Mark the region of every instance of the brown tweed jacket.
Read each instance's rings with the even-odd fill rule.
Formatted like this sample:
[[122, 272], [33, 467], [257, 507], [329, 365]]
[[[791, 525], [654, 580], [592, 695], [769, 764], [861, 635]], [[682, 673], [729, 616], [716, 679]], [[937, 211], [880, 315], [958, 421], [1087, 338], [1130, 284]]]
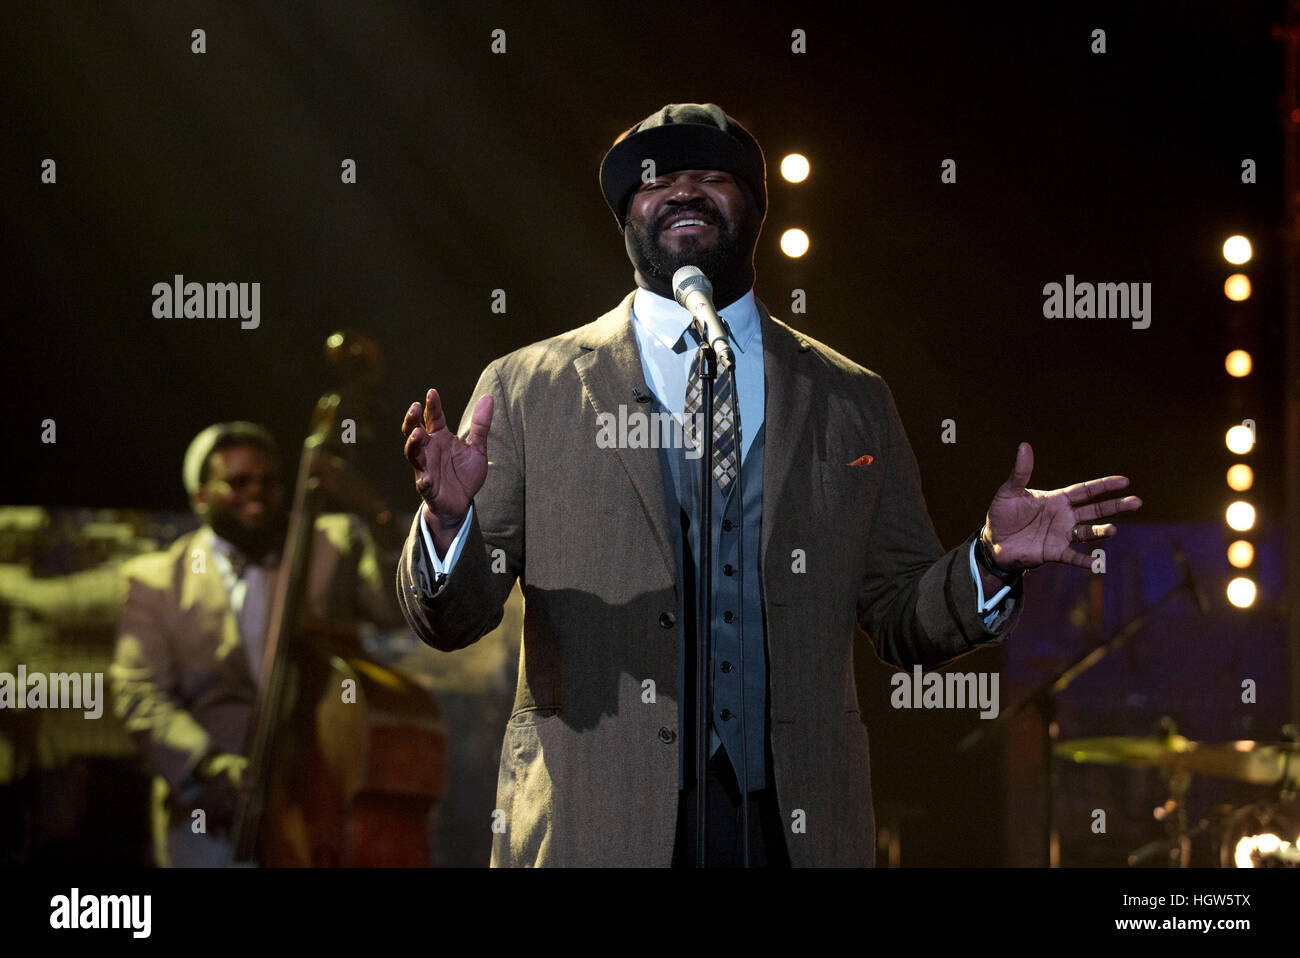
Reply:
[[[241, 640], [238, 623], [215, 562], [208, 553], [211, 532], [205, 528], [178, 538], [167, 550], [136, 557], [123, 566], [128, 592], [119, 620], [114, 660], [109, 670], [116, 711], [137, 744], [145, 766], [155, 775], [152, 806], [155, 851], [161, 856], [165, 832], [177, 812], [171, 796], [209, 751], [243, 754], [257, 690]], [[308, 613], [319, 620], [337, 623], [369, 622], [390, 627], [402, 624], [390, 587], [394, 559], [379, 552], [363, 522], [351, 515], [331, 514], [319, 516], [315, 526], [306, 602]], [[273, 595], [274, 575], [267, 592]]]
[[[397, 592], [410, 626], [429, 644], [446, 652], [467, 646], [496, 626], [516, 577], [523, 581], [525, 610], [519, 680], [500, 761], [497, 803], [492, 865], [668, 866], [672, 858], [678, 802], [678, 588], [657, 448], [598, 448], [596, 415], [633, 401], [633, 387], [648, 392], [631, 320], [631, 293], [615, 309], [585, 326], [511, 353], [486, 367], [462, 418], [461, 436], [480, 395], [493, 394], [496, 407], [488, 441], [489, 467], [461, 555], [436, 596], [417, 524], [413, 524], [398, 566]], [[855, 626], [861, 626], [883, 660], [901, 667], [933, 666], [1008, 635], [1021, 611], [1017, 586], [1012, 613], [991, 633], [976, 612], [976, 593], [967, 558], [972, 537], [945, 554], [925, 507], [917, 465], [887, 386], [880, 377], [772, 317], [759, 305], [764, 354], [766, 447], [760, 561], [769, 673], [770, 740], [776, 788], [793, 865], [871, 865], [874, 835], [867, 732], [860, 717], [853, 668]], [[645, 680], [653, 680], [657, 694], [643, 697]], [[848, 465], [868, 454], [870, 465]]]

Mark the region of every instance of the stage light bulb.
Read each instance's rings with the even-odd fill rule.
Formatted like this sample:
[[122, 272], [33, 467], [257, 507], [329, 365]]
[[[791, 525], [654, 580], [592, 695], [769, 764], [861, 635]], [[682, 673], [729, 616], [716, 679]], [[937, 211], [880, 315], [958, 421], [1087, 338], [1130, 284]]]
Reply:
[[1237, 868], [1252, 868], [1253, 864], [1250, 853], [1255, 847], [1255, 836], [1243, 836], [1236, 844], [1234, 850], [1234, 863]]
[[1225, 359], [1225, 368], [1229, 375], [1239, 378], [1247, 376], [1251, 373], [1253, 366], [1252, 358], [1250, 353], [1241, 349], [1237, 349], [1230, 352]]
[[806, 232], [797, 228], [785, 230], [780, 239], [780, 247], [785, 254], [793, 259], [803, 256], [809, 248], [809, 238]]
[[1250, 241], [1242, 235], [1233, 235], [1226, 240], [1223, 245], [1223, 255], [1226, 261], [1235, 265], [1241, 265], [1249, 261], [1252, 257], [1252, 247]]
[[1230, 603], [1239, 608], [1248, 608], [1255, 602], [1257, 591], [1254, 581], [1246, 577], [1238, 577], [1230, 581], [1227, 587], [1227, 597]]
[[1291, 842], [1282, 841], [1275, 833], [1263, 833], [1255, 835], [1247, 835], [1238, 840], [1234, 849], [1234, 864], [1239, 868], [1251, 868], [1256, 867], [1253, 857], [1253, 853], [1258, 853], [1261, 857], [1275, 855], [1293, 846]]
[[1250, 466], [1243, 463], [1237, 463], [1229, 468], [1227, 475], [1227, 483], [1232, 490], [1242, 492], [1249, 490], [1253, 485], [1253, 471]]
[[782, 176], [790, 183], [800, 183], [806, 179], [810, 171], [810, 164], [807, 158], [801, 154], [793, 153], [784, 157], [780, 166]]
[[1240, 532], [1244, 532], [1253, 528], [1256, 516], [1254, 507], [1250, 503], [1238, 500], [1232, 503], [1226, 511], [1226, 521], [1233, 530]]
[[1254, 558], [1254, 548], [1251, 543], [1245, 540], [1236, 540], [1229, 545], [1227, 554], [1228, 560], [1233, 567], [1243, 569], [1250, 566]]
[[1242, 455], [1250, 451], [1254, 444], [1255, 440], [1254, 434], [1248, 426], [1238, 425], [1229, 429], [1225, 435], [1225, 442], [1229, 450], [1235, 454]]
[[1225, 297], [1234, 302], [1243, 302], [1251, 296], [1251, 284], [1249, 279], [1245, 274], [1238, 273], [1230, 276], [1225, 280], [1224, 287]]

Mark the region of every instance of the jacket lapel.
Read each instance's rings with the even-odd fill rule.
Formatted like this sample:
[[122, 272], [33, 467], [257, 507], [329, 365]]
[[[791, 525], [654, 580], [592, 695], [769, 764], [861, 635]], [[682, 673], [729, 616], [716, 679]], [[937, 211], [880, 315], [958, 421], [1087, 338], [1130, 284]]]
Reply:
[[[618, 406], [635, 402], [633, 387], [649, 393], [632, 323], [631, 308], [634, 293], [630, 293], [618, 306], [588, 326], [580, 345], [589, 351], [576, 358], [574, 364], [588, 400], [597, 413], [607, 412], [618, 418]], [[675, 583], [676, 571], [658, 449], [651, 448], [620, 448], [613, 450], [631, 480], [651, 527], [668, 575]]]
[[[808, 454], [812, 389], [809, 348], [796, 331], [772, 318], [761, 301], [756, 300], [762, 332], [765, 392], [764, 411], [765, 445], [762, 498], [764, 519], [760, 547], [760, 575], [767, 567], [767, 557], [777, 506], [785, 500], [796, 456]], [[588, 398], [597, 413], [608, 412], [617, 417], [619, 405], [634, 401], [633, 385], [649, 393], [632, 325], [631, 304], [635, 293], [629, 293], [618, 307], [591, 323], [581, 344], [588, 351], [573, 361]], [[666, 571], [677, 581], [673, 554], [658, 451], [652, 448], [618, 448], [614, 451], [628, 474], [651, 525]]]
[[[778, 508], [788, 500], [791, 471], [798, 455], [808, 455], [808, 443], [811, 437], [810, 409], [812, 392], [810, 353], [808, 346], [795, 331], [772, 318], [763, 304], [756, 299], [762, 331], [764, 374], [764, 416], [765, 444], [762, 499], [763, 519], [760, 548], [760, 575], [765, 575], [770, 541]], [[808, 490], [792, 490], [797, 507], [803, 506]]]
[[[205, 642], [212, 642], [212, 657], [217, 661], [231, 663], [233, 667], [251, 677], [246, 657], [243, 652], [237, 619], [221, 574], [210, 533], [202, 529], [189, 537], [178, 558], [181, 564], [180, 579], [182, 584], [181, 607], [204, 636]], [[195, 555], [196, 550], [202, 553], [202, 561]]]

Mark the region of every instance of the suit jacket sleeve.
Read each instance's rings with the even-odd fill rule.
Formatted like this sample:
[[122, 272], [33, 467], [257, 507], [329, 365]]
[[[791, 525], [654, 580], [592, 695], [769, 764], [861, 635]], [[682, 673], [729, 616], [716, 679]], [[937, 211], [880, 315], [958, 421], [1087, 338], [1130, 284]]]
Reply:
[[110, 682], [114, 692], [114, 709], [141, 752], [147, 767], [165, 778], [174, 790], [187, 783], [196, 765], [212, 748], [209, 732], [178, 702], [175, 693], [179, 683], [178, 666], [174, 658], [164, 611], [170, 594], [128, 571], [128, 593], [120, 618], [113, 662], [110, 667]]
[[884, 443], [887, 471], [877, 512], [867, 541], [866, 571], [857, 602], [858, 623], [873, 640], [878, 655], [889, 664], [903, 668], [936, 666], [983, 645], [1000, 643], [1009, 635], [1020, 615], [1023, 593], [1020, 581], [1003, 600], [1007, 612], [991, 631], [977, 611], [976, 587], [969, 570], [969, 550], [978, 530], [945, 555], [924, 502], [918, 466], [888, 386], [880, 379], [875, 380], [883, 396], [876, 402], [884, 411]]
[[510, 398], [501, 378], [497, 361], [485, 368], [462, 417], [459, 436], [467, 437], [473, 409], [480, 397], [487, 394], [494, 396], [494, 414], [487, 442], [489, 465], [484, 485], [473, 499], [473, 513], [462, 552], [441, 587], [436, 586], [419, 527], [420, 509], [416, 513], [398, 564], [397, 589], [402, 611], [412, 630], [426, 643], [446, 652], [468, 646], [495, 628], [502, 619], [503, 607], [524, 564], [524, 458], [519, 442], [517, 411], [511, 407]]

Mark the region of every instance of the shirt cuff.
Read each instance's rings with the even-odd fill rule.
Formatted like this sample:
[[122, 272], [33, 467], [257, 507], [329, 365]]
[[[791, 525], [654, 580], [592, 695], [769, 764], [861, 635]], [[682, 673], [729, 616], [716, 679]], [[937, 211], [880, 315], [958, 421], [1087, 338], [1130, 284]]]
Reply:
[[995, 623], [1005, 610], [996, 608], [1014, 587], [1014, 583], [1004, 586], [993, 596], [986, 600], [984, 596], [982, 581], [975, 556], [976, 541], [972, 541], [969, 556], [969, 566], [975, 584], [977, 600], [977, 611], [982, 617], [986, 627], [992, 629]]
[[433, 594], [439, 592], [446, 578], [451, 572], [460, 554], [467, 537], [466, 533], [470, 526], [473, 514], [473, 504], [471, 503], [462, 524], [448, 549], [446, 559], [439, 559], [434, 544], [432, 536], [421, 507], [419, 523], [426, 553], [433, 571], [435, 584]]

